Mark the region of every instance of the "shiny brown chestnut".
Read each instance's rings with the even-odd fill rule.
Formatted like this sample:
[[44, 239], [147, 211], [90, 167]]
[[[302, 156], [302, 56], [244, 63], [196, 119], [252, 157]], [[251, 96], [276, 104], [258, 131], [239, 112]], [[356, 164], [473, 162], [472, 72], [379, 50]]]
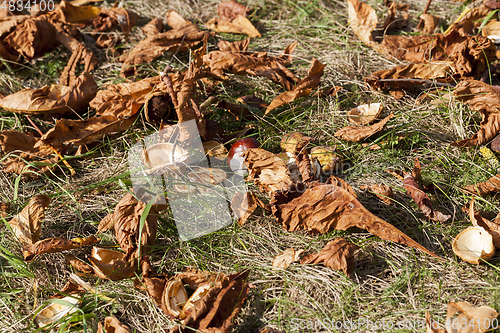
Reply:
[[227, 157], [227, 162], [232, 171], [240, 175], [244, 175], [248, 172], [244, 166], [243, 152], [253, 148], [259, 148], [260, 144], [256, 139], [252, 138], [244, 138], [236, 141], [233, 145], [229, 151]]

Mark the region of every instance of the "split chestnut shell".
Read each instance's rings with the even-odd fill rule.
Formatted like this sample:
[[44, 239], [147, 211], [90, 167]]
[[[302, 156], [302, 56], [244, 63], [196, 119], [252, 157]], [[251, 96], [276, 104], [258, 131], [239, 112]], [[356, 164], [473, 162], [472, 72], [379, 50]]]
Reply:
[[469, 227], [456, 236], [452, 244], [453, 252], [462, 259], [470, 263], [477, 264], [481, 263], [483, 259], [486, 261], [492, 258], [495, 252], [492, 236], [482, 227]]

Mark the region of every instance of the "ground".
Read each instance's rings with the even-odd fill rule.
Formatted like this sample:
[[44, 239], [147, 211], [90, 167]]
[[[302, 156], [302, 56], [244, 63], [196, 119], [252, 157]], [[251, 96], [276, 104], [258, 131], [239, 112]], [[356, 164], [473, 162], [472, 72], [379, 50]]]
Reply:
[[[397, 64], [363, 45], [348, 27], [345, 1], [298, 0], [240, 1], [256, 11], [250, 18], [263, 36], [251, 40], [250, 49], [278, 56], [289, 43], [299, 42], [292, 70], [302, 78], [314, 56], [327, 66], [321, 84], [343, 87], [337, 96], [304, 98], [255, 121], [255, 136], [267, 150], [278, 152], [281, 135], [293, 131], [300, 131], [317, 138], [321, 144], [334, 145], [347, 159], [349, 167], [340, 175], [357, 190], [360, 202], [374, 214], [393, 224], [424, 246], [446, 259], [440, 261], [411, 248], [382, 240], [363, 230], [335, 231], [322, 235], [283, 231], [269, 212], [257, 211], [243, 227], [235, 222], [222, 230], [187, 242], [181, 242], [168, 215], [161, 217], [152, 262], [161, 273], [174, 273], [189, 267], [227, 273], [250, 269], [251, 292], [235, 324], [234, 332], [251, 332], [266, 325], [288, 332], [300, 331], [309, 332], [338, 331], [322, 327], [319, 322], [347, 325], [350, 319], [355, 332], [424, 332], [425, 311], [430, 311], [434, 319], [444, 323], [448, 301], [467, 301], [474, 305], [487, 305], [499, 310], [499, 260], [496, 256], [488, 264], [472, 265], [457, 258], [451, 250], [452, 239], [471, 222], [461, 208], [472, 199], [460, 190], [463, 186], [484, 180], [498, 173], [475, 148], [460, 149], [450, 146], [451, 142], [469, 137], [479, 128], [480, 116], [458, 102], [441, 99], [446, 90], [419, 104], [415, 95], [396, 100], [389, 95], [370, 90], [362, 79], [377, 70], [390, 68]], [[40, 193], [49, 194], [52, 200], [47, 212], [41, 238], [60, 236], [71, 238], [95, 234], [98, 222], [112, 210], [131, 185], [127, 173], [127, 151], [139, 138], [156, 130], [141, 118], [130, 130], [104, 139], [83, 158], [69, 161], [78, 174], [72, 177], [65, 166], [58, 167], [55, 176], [27, 179], [0, 172], [0, 201], [11, 203], [11, 215], [18, 213], [31, 197]], [[44, 301], [65, 284], [72, 270], [64, 263], [64, 254], [42, 255], [30, 264], [22, 260], [21, 247], [7, 227], [0, 226], [0, 332], [31, 332], [37, 330], [32, 318]], [[138, 332], [159, 332], [172, 326], [169, 319], [146, 293], [133, 287], [133, 278], [115, 282], [87, 278], [95, 289], [113, 299], [107, 302], [87, 293], [80, 312], [68, 319], [63, 331], [95, 331], [99, 320], [111, 314]], [[272, 257], [290, 247], [311, 253], [320, 250], [329, 240], [342, 237], [360, 246], [351, 277], [320, 265], [291, 265], [287, 270], [271, 270]], [[0, 77], [0, 92], [6, 95], [27, 87], [38, 87], [55, 82], [70, 55], [62, 47], [39, 59], [3, 68]], [[332, 134], [348, 123], [345, 116], [352, 107], [369, 102], [384, 103], [384, 114], [395, 113], [385, 131], [369, 140], [383, 146], [378, 150], [336, 139]], [[203, 0], [158, 2], [154, 1], [125, 1], [124, 6], [142, 15], [125, 48], [129, 49], [144, 37], [139, 29], [153, 17], [162, 17], [172, 8], [188, 19], [200, 24], [215, 16], [219, 1]], [[412, 200], [406, 195], [401, 181], [386, 172], [388, 168], [410, 171], [416, 156], [420, 159], [424, 181], [439, 185], [445, 191], [431, 197], [436, 208], [453, 217], [446, 223], [441, 224], [426, 219]], [[253, 93], [269, 102], [284, 90], [264, 78], [231, 76], [217, 93], [232, 99]], [[101, 63], [94, 76], [100, 86], [121, 81], [119, 74], [121, 65], [110, 52], [96, 51]], [[461, 2], [435, 0], [428, 11], [443, 18], [445, 27], [458, 16], [464, 6]], [[358, 190], [362, 184], [384, 183], [393, 187], [395, 194], [394, 204], [386, 205], [369, 193]], [[35, 131], [24, 116], [1, 111], [0, 130]], [[168, 52], [159, 59], [140, 68], [141, 77], [157, 75], [173, 57]], [[498, 214], [500, 207], [497, 197], [476, 198], [476, 209]], [[426, 2], [410, 2], [411, 27], [415, 26]], [[222, 34], [209, 41], [209, 50], [216, 49], [217, 40], [240, 40], [245, 36]], [[31, 117], [44, 133], [53, 126], [54, 120]], [[381, 20], [386, 10], [381, 0], [370, 2]], [[172, 62], [176, 68], [185, 69], [188, 58], [179, 54]], [[113, 233], [107, 232], [102, 238], [104, 244], [115, 244]], [[225, 127], [232, 122], [218, 111], [217, 116]], [[88, 249], [71, 252], [83, 259]], [[94, 115], [91, 109], [82, 118]]]

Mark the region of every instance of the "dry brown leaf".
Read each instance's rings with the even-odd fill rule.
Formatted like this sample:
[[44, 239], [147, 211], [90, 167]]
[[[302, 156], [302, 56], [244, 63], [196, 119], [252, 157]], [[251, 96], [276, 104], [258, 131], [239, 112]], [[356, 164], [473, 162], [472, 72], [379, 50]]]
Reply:
[[271, 206], [273, 214], [284, 229], [290, 231], [305, 230], [311, 233], [325, 233], [332, 230], [346, 230], [353, 227], [364, 229], [383, 239], [410, 246], [439, 259], [439, 257], [416, 242], [392, 225], [369, 212], [352, 194], [340, 187], [333, 185], [328, 185], [317, 183], [302, 191], [290, 190], [271, 193]]
[[75, 256], [70, 254], [66, 254], [68, 255], [65, 255], [65, 262], [79, 271], [86, 274], [94, 274], [94, 269], [90, 265], [79, 259]]
[[254, 212], [258, 205], [255, 199], [259, 200], [253, 192], [237, 192], [234, 196], [231, 202], [231, 207], [234, 213], [238, 220], [239, 225], [245, 224], [250, 215]]
[[370, 6], [365, 3], [362, 3], [357, 0], [347, 0], [348, 9], [349, 23], [354, 33], [359, 37], [361, 41], [370, 46], [377, 45], [372, 34], [376, 27], [378, 22], [376, 13], [374, 9]]
[[[407, 24], [409, 19], [408, 9], [410, 9], [408, 5], [396, 3], [395, 1], [387, 1], [385, 6], [389, 6], [388, 13], [383, 23], [382, 29], [384, 30], [384, 34], [389, 31], [405, 28]], [[399, 10], [401, 15], [397, 16]]]
[[[58, 160], [58, 156], [49, 157], [53, 152], [53, 148], [39, 140], [38, 140], [30, 135], [15, 131], [2, 131], [0, 134], [0, 147], [5, 154], [10, 154], [12, 155], [2, 162], [4, 172], [20, 174], [22, 173], [30, 177], [35, 177], [39, 176], [39, 172], [44, 173], [50, 171]], [[28, 166], [28, 162], [40, 162], [44, 164], [38, 166]]]
[[480, 130], [470, 138], [452, 143], [453, 146], [464, 147], [482, 145], [494, 139], [500, 132], [500, 92], [493, 87], [484, 82], [473, 80], [466, 80], [459, 83], [456, 87], [454, 93], [456, 99], [470, 106], [472, 110], [481, 113], [482, 117], [481, 126]]
[[302, 249], [296, 251], [292, 248], [289, 248], [275, 257], [274, 258], [272, 264], [273, 269], [279, 268], [284, 269], [288, 268], [293, 262], [299, 261], [301, 254], [305, 251]]
[[41, 240], [33, 244], [26, 244], [23, 249], [24, 261], [32, 261], [34, 257], [41, 254], [50, 253], [55, 253], [78, 248], [94, 244], [101, 240], [94, 236], [90, 236], [86, 238], [80, 238], [68, 239], [59, 237], [55, 237]]
[[224, 1], [219, 4], [218, 9], [218, 13], [219, 17], [225, 20], [231, 21], [239, 16], [243, 16], [246, 17], [246, 15], [249, 10], [245, 5], [239, 3], [234, 0], [229, 0], [231, 1]]
[[483, 20], [492, 10], [485, 5], [486, 4], [482, 4], [473, 8], [464, 15], [458, 23], [453, 23], [453, 28], [457, 30], [461, 28], [467, 33], [471, 35], [475, 34], [474, 28], [478, 28], [482, 25]]
[[445, 330], [439, 328], [439, 323], [436, 321], [432, 321], [429, 311], [426, 311], [426, 333], [446, 333]]
[[113, 7], [111, 8], [102, 8], [97, 17], [93, 20], [94, 32], [105, 32], [110, 30], [119, 25], [124, 35], [127, 40], [132, 28], [136, 24], [139, 17], [137, 14], [122, 7], [122, 8]]
[[120, 323], [120, 321], [116, 318], [112, 316], [109, 316], [105, 318], [104, 322], [100, 321], [98, 324], [98, 329], [97, 333], [130, 333], [132, 332], [129, 327], [125, 325]]
[[405, 173], [403, 181], [403, 184], [408, 195], [413, 199], [425, 216], [433, 221], [440, 222], [446, 222], [451, 216], [442, 213], [433, 209], [432, 204], [430, 199], [425, 192], [420, 189], [419, 181], [421, 178], [421, 167], [418, 158], [415, 161], [414, 169], [412, 173]]
[[493, 41], [495, 43], [496, 43], [500, 42], [500, 21], [496, 20], [490, 20], [484, 27], [481, 32], [482, 36], [486, 37]]
[[394, 197], [394, 195], [391, 187], [387, 185], [381, 184], [373, 184], [371, 185], [364, 185], [360, 186], [360, 189], [365, 190], [372, 192], [380, 199], [385, 203], [387, 204], [391, 204]]
[[137, 257], [135, 252], [132, 258], [127, 258], [125, 253], [102, 248], [93, 247], [91, 254], [88, 258], [93, 268], [96, 275], [103, 279], [118, 280], [133, 277], [137, 269]]
[[226, 20], [218, 18], [213, 18], [205, 23], [206, 28], [217, 32], [232, 33], [238, 33], [245, 34], [252, 38], [255, 37], [261, 37], [260, 33], [252, 24], [246, 17], [240, 15], [231, 21]]
[[137, 74], [136, 66], [141, 64], [150, 62], [168, 51], [185, 51], [200, 43], [207, 34], [207, 33], [201, 30], [194, 25], [186, 25], [180, 28], [149, 36], [140, 42], [129, 52], [121, 56], [119, 60], [123, 62], [121, 70], [120, 76], [125, 77]]
[[370, 126], [348, 126], [341, 129], [335, 132], [334, 136], [344, 140], [349, 141], [359, 142], [383, 130], [388, 122], [392, 117], [393, 113], [391, 114], [379, 122], [374, 124]]
[[494, 176], [484, 182], [471, 185], [465, 187], [464, 190], [476, 195], [483, 196], [500, 191], [500, 174], [495, 176]]
[[349, 184], [344, 180], [342, 178], [331, 175], [326, 181], [324, 184], [338, 186], [342, 188], [348, 192], [357, 199], [358, 198], [357, 195], [351, 185]]
[[78, 146], [91, 143], [100, 140], [106, 135], [113, 133], [121, 132], [127, 130], [132, 124], [136, 117], [134, 117], [127, 119], [118, 119], [113, 116], [106, 116], [92, 117], [86, 120], [78, 120], [62, 119], [57, 122], [55, 126], [42, 136], [42, 141], [55, 147], [63, 147], [69, 144], [72, 144]]
[[[494, 319], [498, 317], [499, 313], [492, 308], [487, 306], [482, 306], [476, 307], [467, 302], [450, 302], [448, 305], [446, 322], [449, 324], [446, 328], [448, 333], [483, 333], [491, 330], [494, 326]], [[464, 323], [465, 321], [469, 325], [462, 325], [459, 323]]]
[[142, 31], [147, 37], [161, 33], [162, 33], [163, 29], [163, 23], [161, 19], [159, 18], [154, 18], [142, 28]]
[[166, 14], [166, 20], [168, 25], [173, 29], [179, 29], [184, 27], [188, 25], [195, 26], [193, 23], [185, 19], [179, 14], [174, 10], [168, 10]]
[[220, 51], [225, 52], [239, 52], [243, 53], [247, 52], [251, 38], [246, 38], [246, 39], [239, 41], [230, 42], [221, 40], [217, 45]]
[[12, 218], [9, 223], [14, 233], [18, 239], [23, 245], [27, 245], [35, 243], [39, 240], [42, 224], [45, 217], [45, 209], [49, 206], [50, 198], [45, 195], [37, 195], [31, 199], [21, 212]]
[[492, 237], [493, 245], [494, 243], [495, 248], [500, 249], [500, 225], [498, 222], [500, 214], [497, 217], [493, 222], [483, 217], [477, 212], [474, 209], [474, 198], [473, 198], [470, 205], [469, 210], [469, 216], [473, 225], [473, 226], [480, 227], [484, 228]]
[[254, 181], [254, 184], [257, 185], [262, 192], [267, 193], [278, 191], [288, 188], [288, 187], [292, 182], [290, 178], [290, 173], [286, 165], [282, 159], [272, 153], [260, 148], [254, 148], [243, 153], [244, 161], [245, 164], [249, 170], [249, 175], [247, 178], [248, 181]]
[[2, 217], [4, 218], [8, 216], [10, 212], [10, 204], [6, 203], [0, 203], [0, 217]]
[[148, 293], [155, 301], [158, 305], [162, 305], [162, 297], [165, 286], [166, 281], [166, 277], [164, 275], [158, 274], [155, 272], [153, 267], [152, 267], [148, 256], [144, 256], [141, 261], [141, 265], [142, 275], [140, 289], [146, 289]]
[[265, 77], [276, 83], [281, 85], [288, 90], [293, 90], [298, 80], [297, 78], [285, 65], [288, 61], [288, 56], [282, 57], [270, 57], [264, 52], [250, 54], [246, 54], [231, 52], [213, 51], [204, 56], [204, 62], [209, 67], [211, 72], [218, 76], [223, 77], [224, 72], [240, 75], [252, 75]]
[[423, 13], [420, 17], [423, 21], [423, 26], [421, 30], [422, 34], [432, 34], [435, 29], [438, 25], [440, 21], [440, 18], [436, 16], [427, 13]]
[[0, 99], [0, 107], [8, 111], [19, 113], [34, 114], [62, 114], [70, 112], [79, 112], [85, 110], [90, 102], [96, 95], [97, 89], [97, 85], [92, 75], [88, 74], [83, 74], [76, 79], [71, 86], [67, 86], [56, 84], [37, 89], [25, 89]]
[[281, 94], [274, 99], [267, 108], [265, 114], [266, 114], [275, 109], [286, 104], [288, 104], [300, 97], [305, 97], [310, 95], [312, 89], [316, 88], [320, 84], [320, 79], [324, 72], [324, 68], [326, 65], [321, 64], [317, 59], [313, 58], [313, 62], [308, 72], [307, 76], [298, 82], [293, 90]]
[[221, 279], [220, 283], [210, 289], [195, 307], [188, 311], [187, 318], [182, 321], [182, 328], [180, 324], [173, 328], [169, 333], [190, 332], [210, 332], [229, 333], [234, 324], [234, 321], [241, 309], [244, 301], [247, 297], [249, 289], [247, 282], [249, 272], [248, 270]]
[[347, 114], [348, 120], [352, 123], [356, 125], [368, 125], [374, 121], [375, 121], [377, 117], [381, 114], [383, 107], [382, 103], [372, 103], [360, 105], [355, 108], [351, 109]]
[[360, 248], [357, 245], [349, 242], [342, 238], [337, 238], [327, 243], [327, 245], [319, 252], [314, 254], [310, 254], [301, 259], [300, 264], [316, 264], [323, 263], [325, 266], [335, 270], [340, 270], [349, 275], [351, 275], [354, 264], [354, 252]]

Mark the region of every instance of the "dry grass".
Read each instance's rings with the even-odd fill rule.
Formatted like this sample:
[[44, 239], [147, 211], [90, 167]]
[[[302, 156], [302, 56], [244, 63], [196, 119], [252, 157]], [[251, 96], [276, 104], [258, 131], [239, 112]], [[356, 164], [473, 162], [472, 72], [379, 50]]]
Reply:
[[[342, 175], [355, 189], [364, 184], [383, 183], [393, 187], [396, 201], [389, 207], [370, 194], [359, 191], [360, 200], [371, 212], [395, 225], [423, 245], [446, 259], [443, 263], [407, 247], [381, 240], [362, 230], [339, 231], [313, 236], [301, 232], [291, 233], [282, 230], [270, 214], [259, 212], [242, 227], [235, 223], [215, 233], [187, 242], [180, 242], [171, 219], [166, 214], [161, 219], [152, 261], [161, 273], [174, 273], [189, 267], [228, 273], [250, 268], [251, 292], [235, 325], [234, 332], [252, 332], [265, 324], [292, 333], [299, 323], [313, 323], [315, 327], [299, 331], [315, 332], [338, 331], [319, 326], [317, 322], [380, 321], [387, 326], [378, 329], [366, 324], [350, 331], [363, 332], [424, 332], [426, 328], [397, 328], [398, 321], [422, 326], [426, 310], [442, 323], [446, 314], [446, 306], [449, 301], [468, 301], [475, 305], [488, 305], [498, 309], [498, 257], [488, 265], [472, 266], [456, 258], [451, 251], [451, 239], [470, 222], [460, 208], [472, 199], [458, 190], [465, 185], [484, 180], [497, 172], [473, 149], [460, 150], [448, 144], [471, 135], [478, 129], [478, 117], [463, 105], [445, 100], [440, 104], [416, 104], [416, 96], [407, 96], [399, 100], [368, 89], [362, 80], [371, 72], [397, 65], [362, 44], [348, 29], [345, 2], [320, 0], [256, 1], [241, 1], [256, 10], [252, 18], [264, 37], [251, 41], [250, 49], [279, 54], [290, 42], [299, 41], [293, 68], [300, 77], [305, 73], [312, 56], [327, 64], [323, 85], [338, 85], [344, 88], [336, 97], [304, 99], [256, 121], [257, 137], [267, 149], [278, 152], [280, 136], [289, 131], [302, 131], [318, 138], [322, 144], [335, 145], [347, 158], [350, 168]], [[12, 203], [12, 214], [19, 212], [31, 196], [41, 193], [50, 194], [53, 200], [46, 214], [42, 238], [55, 236], [80, 237], [95, 234], [97, 222], [111, 211], [130, 185], [127, 174], [127, 151], [138, 138], [155, 130], [142, 119], [132, 129], [102, 141], [86, 157], [71, 162], [78, 174], [71, 178], [65, 166], [59, 167], [54, 176], [31, 180], [22, 179], [17, 187], [14, 176], [0, 172], [0, 201]], [[20, 260], [20, 246], [4, 225], [0, 230], [0, 332], [31, 332], [36, 330], [32, 316], [43, 302], [66, 283], [71, 270], [64, 262], [63, 254], [45, 255], [28, 264]], [[172, 326], [171, 322], [145, 293], [133, 288], [133, 279], [114, 282], [85, 278], [100, 292], [114, 300], [107, 302], [87, 294], [83, 299], [82, 308], [89, 332], [95, 331], [98, 321], [112, 314], [138, 332], [160, 332]], [[308, 253], [320, 250], [329, 240], [341, 236], [360, 246], [351, 277], [325, 267], [293, 265], [286, 270], [271, 270], [272, 258], [289, 247], [302, 248]], [[346, 124], [345, 114], [351, 107], [366, 102], [382, 102], [385, 106], [384, 114], [396, 112], [386, 131], [374, 139], [375, 143], [390, 140], [381, 150], [373, 150], [334, 138], [333, 133]], [[401, 182], [383, 170], [390, 168], [410, 170], [416, 156], [423, 164], [423, 178], [445, 188], [445, 193], [432, 196], [435, 207], [453, 217], [445, 226], [428, 221], [405, 193]], [[142, 15], [125, 48], [131, 47], [144, 37], [140, 29], [150, 18], [160, 17], [170, 8], [194, 22], [201, 23], [216, 15], [218, 1], [128, 1], [124, 4]], [[0, 76], [0, 93], [8, 94], [26, 87], [37, 87], [57, 80], [52, 72], [63, 65], [68, 57], [67, 51], [59, 49], [37, 61], [4, 71]], [[231, 77], [220, 93], [234, 98], [252, 92], [269, 101], [283, 90], [265, 79], [250, 77]], [[101, 66], [94, 72], [99, 86], [119, 82], [120, 63], [108, 52], [96, 50]], [[461, 12], [460, 4], [451, 1], [435, 0], [430, 11], [450, 22]], [[1, 129], [34, 130], [24, 117], [2, 112]], [[166, 54], [158, 60], [143, 67], [141, 76], [155, 75], [171, 60], [172, 54]], [[477, 200], [478, 208], [497, 213], [500, 209], [497, 197]], [[410, 12], [413, 26], [426, 2], [411, 2]], [[66, 327], [68, 331], [82, 331], [82, 312]], [[241, 36], [224, 34], [210, 41], [209, 49], [215, 49], [217, 39], [241, 39]], [[44, 132], [54, 125], [51, 119], [35, 121]], [[181, 54], [173, 62], [179, 69], [187, 65], [187, 58]], [[103, 244], [116, 244], [110, 231], [103, 236]], [[385, 11], [381, 2], [370, 1], [379, 14]], [[83, 259], [88, 249], [71, 252]], [[409, 134], [404, 140], [396, 140], [401, 134]]]

